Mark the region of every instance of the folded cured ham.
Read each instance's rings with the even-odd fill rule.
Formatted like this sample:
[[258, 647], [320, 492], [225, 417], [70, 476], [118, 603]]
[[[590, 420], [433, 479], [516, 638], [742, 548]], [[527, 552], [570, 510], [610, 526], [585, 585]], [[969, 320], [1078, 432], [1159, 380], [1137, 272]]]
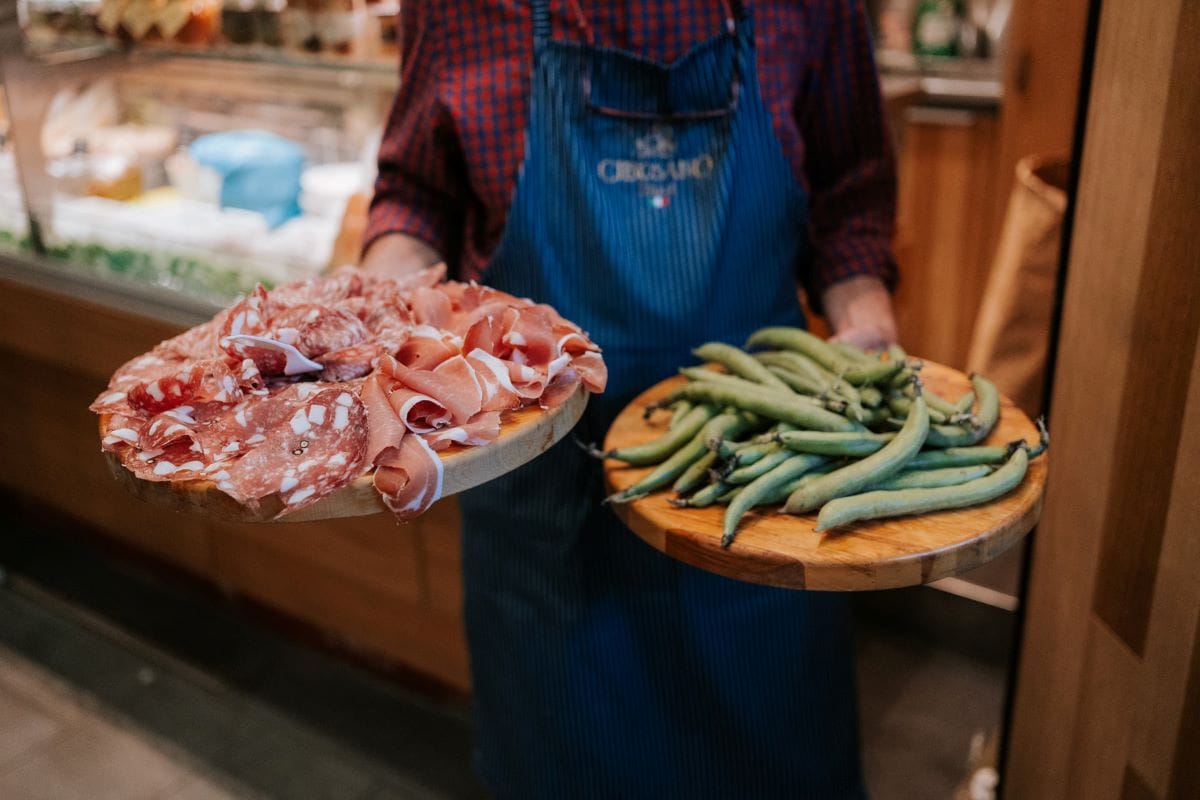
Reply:
[[151, 481], [210, 481], [218, 489], [253, 510], [267, 497], [279, 497], [285, 515], [312, 504], [368, 473], [387, 507], [403, 520], [420, 514], [441, 496], [442, 470], [438, 452], [452, 447], [487, 446], [501, 435], [503, 413], [536, 404], [549, 410], [573, 395], [581, 384], [593, 393], [602, 392], [608, 375], [597, 346], [579, 328], [550, 308], [474, 283], [445, 282], [443, 269], [432, 268], [403, 281], [371, 277], [353, 270], [267, 290], [262, 286], [211, 320], [169, 340], [120, 367], [90, 409], [108, 417], [102, 447], [139, 478]]

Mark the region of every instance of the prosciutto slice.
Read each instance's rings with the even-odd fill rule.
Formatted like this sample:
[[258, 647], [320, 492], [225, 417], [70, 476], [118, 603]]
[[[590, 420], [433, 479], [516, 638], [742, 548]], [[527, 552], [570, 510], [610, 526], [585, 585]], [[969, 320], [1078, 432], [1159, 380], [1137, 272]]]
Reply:
[[389, 357], [379, 360], [378, 369], [396, 380], [403, 386], [434, 400], [449, 412], [457, 424], [465, 423], [482, 409], [482, 389], [476, 377], [474, 368], [459, 354], [430, 370], [418, 370], [410, 368]]
[[454, 445], [473, 446], [481, 446], [490, 444], [500, 437], [501, 414], [497, 411], [479, 413], [469, 422], [463, 425], [445, 428], [422, 436], [434, 451], [443, 451]]
[[375, 471], [373, 481], [385, 504], [403, 522], [421, 514], [441, 497], [443, 486], [443, 467], [440, 459], [434, 451], [420, 436], [410, 435], [403, 438], [398, 448], [385, 452]]

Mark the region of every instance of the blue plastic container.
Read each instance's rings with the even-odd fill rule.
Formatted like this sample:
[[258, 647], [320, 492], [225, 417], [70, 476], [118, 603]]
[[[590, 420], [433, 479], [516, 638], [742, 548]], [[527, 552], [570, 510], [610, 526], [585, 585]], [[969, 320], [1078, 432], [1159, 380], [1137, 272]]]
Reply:
[[189, 156], [198, 164], [216, 171], [222, 179], [219, 203], [222, 208], [231, 207], [256, 211], [262, 214], [272, 228], [299, 214], [300, 179], [305, 160], [304, 151], [297, 143], [266, 131], [238, 130], [205, 135], [196, 139], [189, 147]]

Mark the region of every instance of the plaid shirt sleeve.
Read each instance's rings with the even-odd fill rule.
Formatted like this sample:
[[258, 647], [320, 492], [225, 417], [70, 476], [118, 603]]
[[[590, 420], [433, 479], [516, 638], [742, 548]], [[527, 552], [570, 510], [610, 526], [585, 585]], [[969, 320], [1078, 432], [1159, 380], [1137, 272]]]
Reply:
[[445, 259], [452, 259], [461, 237], [461, 212], [464, 189], [462, 152], [451, 116], [441, 100], [441, 78], [444, 74], [444, 54], [439, 42], [437, 19], [422, 3], [404, 3], [401, 18], [401, 83], [390, 113], [378, 157], [378, 174], [363, 242], [363, 252], [379, 237], [394, 233], [407, 234], [425, 241]]
[[868, 26], [861, 4], [835, 0], [824, 4], [828, 35], [814, 80], [796, 106], [796, 119], [809, 155], [805, 167], [810, 196], [810, 226], [813, 260], [804, 281], [811, 304], [819, 311], [821, 292], [835, 283], [863, 275], [879, 277], [892, 289], [898, 277], [891, 249], [894, 226], [896, 182], [895, 161], [884, 113]]

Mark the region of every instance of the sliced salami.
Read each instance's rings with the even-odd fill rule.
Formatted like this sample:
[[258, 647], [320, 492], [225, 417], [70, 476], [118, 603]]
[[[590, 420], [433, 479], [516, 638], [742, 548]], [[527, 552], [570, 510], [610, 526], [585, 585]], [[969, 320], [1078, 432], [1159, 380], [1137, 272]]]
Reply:
[[368, 435], [366, 410], [360, 399], [336, 385], [303, 398], [291, 394], [271, 398], [277, 407], [272, 410], [272, 417], [285, 416], [288, 422], [261, 431], [262, 440], [240, 458], [210, 475], [220, 489], [241, 502], [251, 505], [270, 495], [278, 495], [284, 504], [284, 513], [295, 511], [320, 499], [364, 472]]

